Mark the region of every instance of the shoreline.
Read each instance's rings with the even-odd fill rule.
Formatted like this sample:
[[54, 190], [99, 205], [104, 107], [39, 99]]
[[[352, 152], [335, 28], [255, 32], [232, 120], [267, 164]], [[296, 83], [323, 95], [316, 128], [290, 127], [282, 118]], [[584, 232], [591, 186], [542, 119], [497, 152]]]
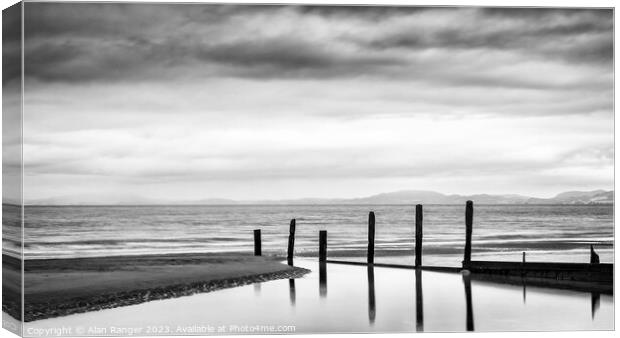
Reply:
[[[520, 256], [523, 251], [534, 254], [550, 252], [561, 253], [568, 253], [581, 251], [589, 253], [589, 246], [594, 244], [596, 251], [614, 251], [614, 240], [600, 239], [568, 240], [533, 240], [525, 238], [521, 240], [501, 241], [500, 239], [493, 241], [485, 240], [476, 242], [475, 255], [502, 255], [514, 253]], [[103, 253], [78, 257], [68, 255], [42, 256], [26, 253], [25, 260], [30, 262], [41, 261], [52, 262], [58, 260], [72, 260], [78, 263], [85, 259], [124, 259], [145, 257], [198, 256], [214, 258], [221, 256], [247, 255], [249, 251], [236, 248], [229, 251], [206, 252], [202, 251], [193, 252], [189, 251], [167, 252], [156, 254], [146, 254], [142, 252], [108, 253]], [[447, 257], [451, 256], [460, 257], [463, 253], [464, 239], [461, 243], [425, 243], [424, 250], [424, 256]], [[410, 247], [391, 245], [380, 244], [375, 247], [375, 256], [380, 257], [391, 257], [412, 256], [414, 252], [413, 238]], [[329, 256], [334, 257], [366, 257], [367, 249], [365, 245], [335, 248], [329, 249]], [[295, 255], [299, 257], [314, 258], [318, 257], [318, 248], [309, 248], [303, 247], [296, 249]], [[277, 256], [285, 260], [286, 250], [263, 250], [264, 256]], [[5, 249], [2, 254], [19, 260], [19, 255]], [[614, 260], [608, 260], [609, 264]]]
[[[289, 278], [300, 278], [310, 270], [283, 264], [281, 257], [273, 256], [230, 255], [224, 254], [185, 254], [181, 255], [156, 255], [63, 259], [37, 260], [25, 260], [24, 293], [25, 291], [24, 322], [143, 303], [148, 301], [179, 297], [272, 280]], [[16, 259], [3, 255], [3, 275], [18, 266]], [[15, 318], [20, 317], [18, 304], [10, 304], [5, 300], [2, 310]]]

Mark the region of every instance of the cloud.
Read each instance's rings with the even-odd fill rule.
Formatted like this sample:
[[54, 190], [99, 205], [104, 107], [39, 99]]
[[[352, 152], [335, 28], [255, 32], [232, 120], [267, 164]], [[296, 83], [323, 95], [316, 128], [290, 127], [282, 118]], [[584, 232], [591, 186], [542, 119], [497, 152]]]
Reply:
[[465, 193], [503, 192], [542, 195], [573, 189], [609, 187], [613, 181], [613, 75], [612, 49], [613, 11], [604, 9], [502, 9], [441, 7], [251, 6], [246, 5], [90, 3], [86, 4], [26, 3], [25, 50], [25, 186], [30, 197], [37, 198], [87, 191], [111, 191], [185, 199], [193, 197], [268, 198], [315, 196], [352, 196], [412, 188]]
[[[435, 69], [441, 67], [453, 72], [441, 78], [450, 83], [476, 81], [482, 85], [535, 85], [536, 79], [529, 78], [524, 84], [512, 83], [495, 71], [506, 58], [518, 63], [561, 61], [572, 67], [578, 65], [610, 69], [612, 60], [612, 10], [569, 10], [539, 9], [533, 12], [516, 9], [503, 10], [516, 16], [506, 16], [504, 12], [474, 8], [360, 7], [251, 6], [136, 4], [27, 4], [26, 21], [32, 23], [26, 26], [26, 75], [30, 78], [48, 81], [131, 81], [192, 77], [306, 78], [322, 78], [367, 76], [425, 80], [437, 79]], [[501, 54], [497, 62], [486, 62], [486, 69], [471, 73], [452, 69], [451, 64], [476, 63], [476, 58], [485, 53]]]
[[419, 50], [434, 48], [442, 48], [448, 50], [473, 49], [515, 51], [522, 53], [524, 57], [532, 56], [551, 57], [578, 62], [594, 62], [611, 63], [613, 55], [613, 14], [611, 10], [585, 10], [581, 9], [569, 10], [541, 9], [532, 10], [515, 8], [498, 10], [492, 9], [463, 9], [459, 11], [446, 8], [436, 9], [434, 14], [424, 13], [425, 17], [441, 23], [434, 25], [427, 20], [412, 20], [408, 17], [398, 18], [396, 28], [391, 28], [384, 32], [379, 31], [375, 36], [361, 36], [369, 45], [380, 48], [407, 48]]
[[21, 37], [22, 33], [21, 28], [21, 4], [16, 4], [3, 11], [2, 30], [2, 47], [3, 53], [2, 58], [3, 80], [3, 88], [6, 88], [11, 80], [19, 80], [21, 76]]

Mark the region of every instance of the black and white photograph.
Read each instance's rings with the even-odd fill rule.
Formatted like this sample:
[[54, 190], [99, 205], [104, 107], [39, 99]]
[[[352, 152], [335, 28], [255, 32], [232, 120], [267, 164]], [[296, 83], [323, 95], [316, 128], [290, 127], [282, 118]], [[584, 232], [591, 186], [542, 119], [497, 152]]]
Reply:
[[2, 305], [4, 329], [25, 337], [96, 336], [266, 335], [431, 332], [614, 331], [614, 7], [542, 6], [419, 5], [400, 3], [281, 3], [77, 1], [23, 1], [4, 5], [2, 19]]

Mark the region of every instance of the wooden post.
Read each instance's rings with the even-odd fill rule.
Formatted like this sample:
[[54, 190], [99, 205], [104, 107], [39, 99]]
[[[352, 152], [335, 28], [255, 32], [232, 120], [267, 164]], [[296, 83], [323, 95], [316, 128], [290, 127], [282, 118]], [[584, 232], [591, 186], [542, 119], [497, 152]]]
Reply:
[[324, 262], [326, 261], [327, 247], [327, 231], [322, 229], [319, 233], [319, 260], [320, 262]]
[[522, 252], [522, 258], [521, 273], [521, 277], [524, 278], [526, 274], [525, 266], [526, 260], [526, 253], [524, 252]]
[[471, 243], [472, 237], [473, 215], [473, 201], [467, 201], [466, 204], [465, 218], [466, 228], [466, 239], [464, 257], [464, 263], [467, 264], [471, 262]]
[[256, 256], [260, 256], [262, 255], [261, 244], [261, 230], [259, 229], [255, 229], [254, 232], [254, 255]]
[[416, 205], [415, 218], [415, 267], [422, 267], [422, 250], [423, 228], [423, 208], [421, 204]]
[[296, 221], [297, 220], [293, 219], [290, 221], [289, 234], [288, 244], [287, 255], [287, 260], [289, 265], [292, 265], [294, 252], [295, 229], [296, 225]]
[[590, 264], [598, 264], [600, 263], [600, 259], [598, 254], [594, 251], [593, 246], [594, 245], [590, 245]]
[[368, 223], [368, 240], [367, 263], [369, 264], [374, 264], [374, 253], [375, 231], [375, 216], [374, 212], [370, 212], [369, 214]]

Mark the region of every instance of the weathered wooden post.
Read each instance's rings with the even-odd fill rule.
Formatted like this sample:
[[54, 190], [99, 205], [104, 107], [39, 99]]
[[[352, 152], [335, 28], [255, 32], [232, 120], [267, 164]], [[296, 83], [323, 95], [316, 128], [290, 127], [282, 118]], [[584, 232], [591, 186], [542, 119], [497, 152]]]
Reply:
[[415, 218], [415, 267], [422, 267], [422, 250], [423, 228], [423, 208], [421, 204], [416, 205]]
[[600, 263], [600, 259], [598, 254], [594, 251], [593, 246], [594, 245], [590, 245], [590, 264], [598, 264]]
[[526, 262], [526, 252], [523, 252], [522, 255], [522, 263], [525, 264]]
[[261, 243], [261, 230], [259, 229], [255, 229], [254, 232], [254, 255], [257, 256], [261, 256], [262, 252]]
[[368, 223], [368, 240], [367, 263], [369, 264], [374, 264], [374, 253], [375, 231], [375, 216], [374, 212], [371, 211], [369, 214]]
[[327, 231], [325, 230], [320, 230], [319, 235], [319, 260], [320, 262], [324, 262], [326, 261], [327, 251]]
[[289, 234], [288, 244], [287, 255], [287, 260], [289, 265], [293, 264], [294, 247], [295, 233], [296, 221], [297, 220], [293, 219], [290, 221]]
[[471, 243], [472, 237], [473, 215], [473, 201], [467, 201], [466, 204], [465, 218], [466, 228], [466, 239], [464, 255], [464, 264], [469, 264], [471, 261]]

